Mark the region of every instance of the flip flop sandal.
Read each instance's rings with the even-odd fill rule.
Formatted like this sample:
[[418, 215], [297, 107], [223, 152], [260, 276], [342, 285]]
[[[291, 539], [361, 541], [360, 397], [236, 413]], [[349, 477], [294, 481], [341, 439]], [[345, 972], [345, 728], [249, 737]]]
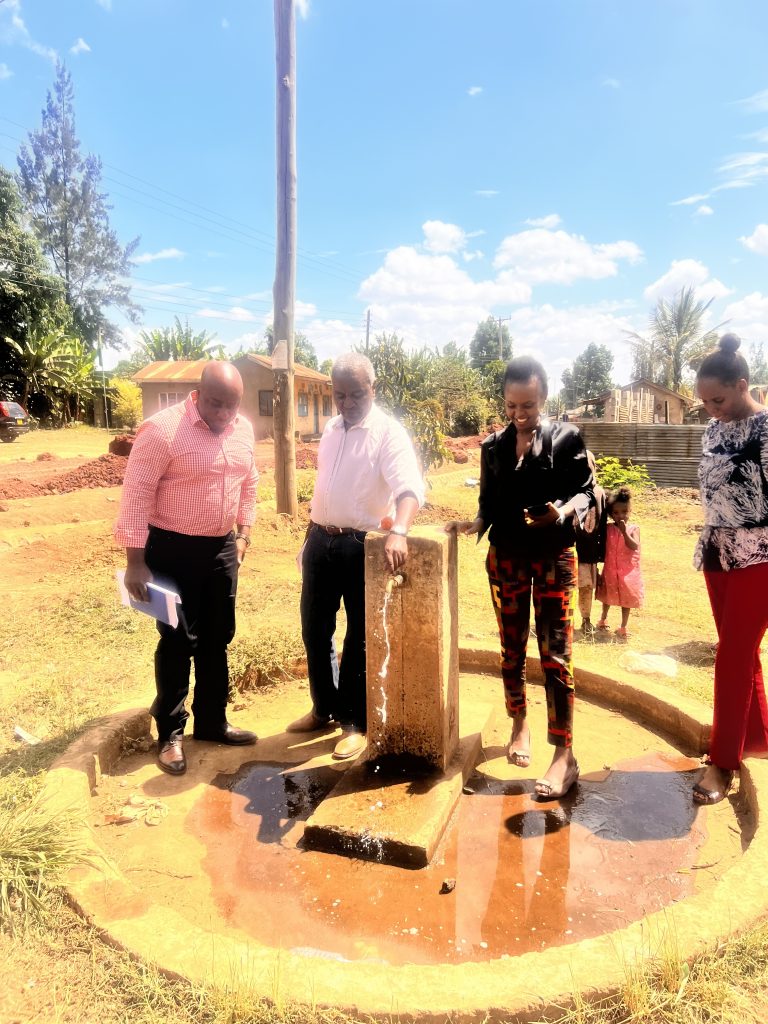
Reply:
[[578, 780], [580, 775], [580, 769], [577, 761], [565, 775], [561, 789], [555, 789], [551, 781], [545, 778], [537, 779], [535, 783], [535, 794], [539, 799], [546, 800], [551, 800], [560, 799], [565, 796]]

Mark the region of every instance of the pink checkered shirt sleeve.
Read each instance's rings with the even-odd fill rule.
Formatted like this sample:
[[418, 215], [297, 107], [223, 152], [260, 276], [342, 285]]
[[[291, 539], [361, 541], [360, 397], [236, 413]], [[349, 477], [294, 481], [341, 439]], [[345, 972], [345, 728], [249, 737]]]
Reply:
[[256, 498], [258, 479], [258, 473], [254, 462], [248, 475], [244, 481], [241, 489], [239, 506], [237, 516], [237, 524], [241, 526], [251, 526], [255, 520], [256, 516]]
[[125, 547], [144, 548], [148, 535], [148, 525], [154, 513], [159, 483], [170, 461], [170, 453], [168, 440], [159, 424], [149, 420], [143, 423], [137, 433], [127, 464], [119, 515], [115, 530], [116, 542]]

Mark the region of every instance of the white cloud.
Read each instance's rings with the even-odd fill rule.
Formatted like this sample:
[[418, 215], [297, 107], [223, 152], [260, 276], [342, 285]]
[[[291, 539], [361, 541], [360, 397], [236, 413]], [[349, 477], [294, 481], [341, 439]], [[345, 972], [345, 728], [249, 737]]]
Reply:
[[500, 194], [499, 190], [487, 189], [481, 189], [477, 190], [476, 189], [474, 194], [480, 197], [485, 198], [491, 198], [496, 196]]
[[442, 253], [452, 253], [459, 252], [466, 247], [467, 235], [463, 229], [456, 225], [436, 220], [426, 222], [421, 226], [424, 233], [424, 248], [429, 252], [437, 254]]
[[0, 63], [0, 81], [6, 80], [13, 76], [14, 72], [4, 63]]
[[712, 207], [706, 204], [702, 204], [694, 211], [694, 216], [709, 216], [714, 214], [714, 211]]
[[296, 0], [296, 8], [299, 15], [302, 19], [307, 19], [309, 15], [310, 7], [310, 0]]
[[[319, 363], [328, 358], [335, 358], [348, 351], [363, 341], [365, 332], [363, 327], [354, 325], [338, 320], [316, 318], [303, 323], [301, 329], [311, 341], [318, 356]], [[374, 331], [377, 333], [385, 329], [374, 321]]]
[[110, 12], [112, 9], [112, 0], [96, 0], [97, 4], [105, 10]]
[[562, 223], [560, 216], [556, 212], [539, 218], [531, 218], [526, 220], [525, 223], [530, 226], [548, 229], [552, 229], [557, 227]]
[[623, 240], [606, 244], [591, 244], [581, 236], [571, 235], [564, 231], [553, 231], [537, 228], [506, 237], [498, 248], [494, 263], [497, 269], [510, 268], [516, 280], [532, 283], [551, 283], [570, 284], [579, 279], [599, 279], [618, 275], [618, 261], [625, 260], [634, 265], [642, 260], [644, 254], [634, 242]]
[[745, 139], [755, 141], [761, 143], [768, 143], [768, 128], [764, 128], [744, 136]]
[[574, 357], [591, 343], [608, 346], [614, 356], [614, 377], [620, 383], [628, 383], [631, 366], [631, 352], [625, 332], [638, 329], [628, 313], [621, 314], [623, 304], [599, 304], [592, 306], [575, 306], [557, 307], [547, 304], [538, 306], [527, 306], [513, 311], [509, 324], [515, 354], [531, 353], [542, 361], [550, 374], [550, 390], [555, 391], [559, 386], [559, 374], [573, 362]]
[[761, 179], [768, 177], [768, 151], [751, 151], [732, 155], [723, 162], [717, 170], [728, 179], [716, 187], [712, 191], [720, 191], [725, 189], [749, 187]]
[[723, 298], [733, 292], [718, 279], [710, 277], [708, 268], [698, 260], [690, 258], [672, 261], [668, 270], [659, 278], [644, 290], [644, 297], [650, 302], [654, 303], [660, 298], [670, 298], [685, 288], [694, 287], [699, 298], [706, 300]]
[[758, 254], [768, 256], [768, 224], [761, 223], [757, 225], [752, 235], [739, 238], [745, 247]]
[[91, 48], [82, 37], [78, 37], [75, 43], [70, 48], [69, 52], [74, 56], [84, 53], [91, 52]]
[[252, 311], [239, 306], [233, 306], [228, 310], [222, 310], [203, 308], [196, 312], [197, 316], [207, 318], [241, 322], [255, 322], [259, 319]]
[[620, 81], [618, 79], [611, 77], [607, 77], [601, 82], [602, 87], [606, 88], [610, 88], [616, 90], [620, 89], [621, 85]]
[[227, 18], [223, 18], [221, 22], [221, 26], [223, 30], [229, 29], [230, 25], [230, 23], [228, 19]]
[[472, 86], [467, 90], [467, 94], [471, 97], [474, 97], [481, 94], [483, 91], [483, 87], [479, 86]]
[[743, 341], [750, 344], [759, 342], [768, 343], [768, 296], [758, 292], [754, 292], [729, 304], [724, 310], [723, 319], [729, 321], [728, 328], [742, 337]]
[[744, 99], [737, 101], [737, 105], [741, 107], [746, 113], [759, 113], [768, 111], [768, 89], [756, 93]]
[[669, 205], [674, 206], [693, 205], [709, 198], [710, 194], [708, 193], [701, 194], [694, 194], [679, 200], [670, 203]]
[[462, 259], [466, 262], [471, 262], [478, 259], [483, 259], [485, 254], [481, 250], [477, 250], [469, 251], [470, 250], [463, 251], [461, 254]]
[[19, 45], [44, 58], [54, 63], [58, 60], [58, 56], [56, 50], [38, 42], [32, 37], [22, 17], [20, 0], [6, 0], [0, 6], [0, 42], [11, 45]]
[[187, 253], [177, 248], [166, 248], [154, 253], [146, 252], [132, 257], [132, 262], [136, 264], [148, 264], [159, 260], [178, 259], [184, 258]]

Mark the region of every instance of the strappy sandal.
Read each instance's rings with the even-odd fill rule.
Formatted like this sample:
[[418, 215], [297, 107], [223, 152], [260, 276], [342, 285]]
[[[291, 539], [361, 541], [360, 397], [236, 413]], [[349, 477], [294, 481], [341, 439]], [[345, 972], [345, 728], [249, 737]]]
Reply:
[[609, 627], [605, 618], [598, 621], [595, 627], [597, 631], [604, 632], [609, 630]]
[[564, 777], [562, 785], [559, 789], [555, 789], [551, 781], [547, 778], [537, 779], [535, 783], [535, 794], [539, 799], [546, 800], [560, 799], [566, 795], [573, 786], [577, 783], [580, 773], [579, 763], [575, 761]]
[[527, 768], [530, 766], [531, 756], [530, 751], [514, 749], [510, 743], [507, 752], [507, 762], [519, 768]]
[[704, 787], [697, 783], [693, 786], [693, 799], [695, 804], [710, 806], [721, 802], [726, 798], [732, 787], [734, 776], [734, 771], [728, 771], [720, 770], [724, 777], [722, 787], [717, 789], [709, 789]]

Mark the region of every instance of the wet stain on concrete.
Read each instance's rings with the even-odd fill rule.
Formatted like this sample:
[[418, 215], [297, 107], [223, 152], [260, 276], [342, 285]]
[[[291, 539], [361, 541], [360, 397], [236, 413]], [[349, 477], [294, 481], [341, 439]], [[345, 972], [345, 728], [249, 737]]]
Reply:
[[[438, 963], [487, 960], [577, 941], [621, 927], [687, 896], [707, 873], [696, 869], [706, 839], [705, 818], [691, 803], [690, 792], [697, 760], [650, 752], [584, 777], [565, 801], [541, 804], [532, 797], [533, 781], [494, 778], [487, 770], [473, 775], [437, 856], [429, 867], [415, 871], [301, 849], [303, 823], [339, 777], [337, 768], [260, 762], [244, 765], [234, 774], [219, 773], [191, 807], [184, 826], [206, 848], [202, 864], [210, 885], [210, 896], [223, 923], [270, 945], [337, 959], [371, 959], [397, 963]], [[445, 879], [456, 880], [446, 893]]]

